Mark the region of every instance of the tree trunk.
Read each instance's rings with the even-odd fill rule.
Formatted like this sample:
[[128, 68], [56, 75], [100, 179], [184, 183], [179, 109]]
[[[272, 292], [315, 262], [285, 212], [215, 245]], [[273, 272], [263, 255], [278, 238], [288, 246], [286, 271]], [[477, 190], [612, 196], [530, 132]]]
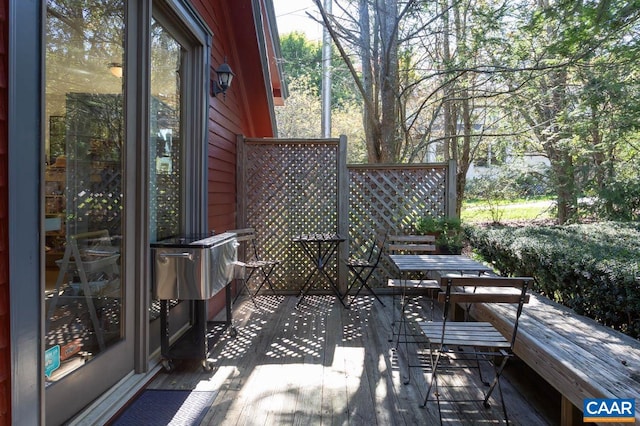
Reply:
[[552, 118], [551, 136], [547, 141], [547, 145], [546, 149], [550, 159], [554, 173], [557, 186], [558, 222], [562, 224], [574, 219], [577, 209], [577, 201], [575, 179], [575, 173], [572, 156], [568, 148], [561, 147], [560, 141], [566, 136], [564, 130], [558, 122], [559, 117], [566, 108], [566, 95], [567, 73], [566, 69], [551, 72], [551, 101], [549, 118]]
[[[443, 110], [444, 150], [444, 161], [446, 162], [452, 158], [452, 154], [454, 141], [452, 137], [454, 127], [452, 124], [453, 118], [451, 92], [452, 92], [451, 83], [447, 83], [449, 76], [445, 71], [444, 75], [443, 106]], [[448, 70], [451, 60], [450, 43], [449, 32], [450, 34], [449, 15], [449, 0], [442, 1], [443, 15], [443, 65], [444, 71]]]
[[371, 51], [371, 31], [369, 17], [368, 4], [367, 0], [359, 0], [360, 51], [361, 64], [362, 68], [362, 85], [364, 89], [363, 97], [370, 101], [364, 103], [363, 114], [363, 125], [365, 132], [366, 139], [367, 157], [369, 163], [376, 163], [380, 162], [380, 153], [379, 149], [380, 133], [377, 126], [378, 120], [378, 115], [377, 111], [373, 109], [377, 104], [374, 100], [374, 83], [372, 67], [373, 61]]
[[[461, 87], [460, 94], [460, 102], [463, 128], [462, 143], [460, 147], [459, 137], [456, 141], [459, 153], [457, 159], [457, 194], [456, 211], [457, 217], [460, 217], [462, 202], [464, 198], [464, 191], [466, 184], [466, 176], [471, 159], [471, 142], [473, 127], [471, 110], [472, 110], [470, 95], [469, 91], [470, 83], [470, 78], [468, 73], [464, 73], [460, 78], [458, 83]], [[466, 40], [466, 26], [461, 17], [460, 4], [456, 1], [453, 7], [455, 21], [456, 39], [460, 59], [464, 64], [469, 60], [468, 56]]]
[[397, 122], [399, 115], [398, 90], [398, 51], [396, 22], [398, 13], [396, 0], [378, 0], [378, 12], [381, 38], [381, 60], [379, 84], [381, 96], [381, 152], [380, 161], [384, 163], [393, 163], [398, 160], [400, 147]]
[[577, 212], [577, 200], [575, 188], [575, 181], [573, 161], [569, 152], [562, 151], [554, 153], [553, 161], [550, 157], [556, 188], [558, 210], [557, 217], [559, 224], [564, 224], [574, 219]]

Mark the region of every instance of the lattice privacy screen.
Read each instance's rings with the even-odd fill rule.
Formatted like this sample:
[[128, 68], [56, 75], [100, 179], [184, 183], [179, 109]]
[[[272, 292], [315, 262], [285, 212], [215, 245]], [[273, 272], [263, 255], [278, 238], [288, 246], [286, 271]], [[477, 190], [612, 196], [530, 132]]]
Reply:
[[[239, 226], [255, 227], [258, 244], [264, 258], [281, 259], [283, 263], [274, 274], [274, 284], [278, 290], [298, 290], [312, 267], [309, 260], [291, 240], [294, 235], [318, 232], [338, 232], [340, 220], [347, 221], [348, 243], [341, 248], [352, 257], [364, 256], [379, 228], [396, 234], [412, 232], [417, 219], [425, 214], [441, 217], [447, 214], [449, 169], [445, 164], [383, 166], [379, 165], [351, 165], [340, 171], [339, 154], [341, 150], [338, 140], [293, 141], [244, 139], [239, 138]], [[386, 279], [395, 274], [388, 257], [384, 257], [371, 285], [386, 286]], [[348, 176], [348, 189], [340, 190], [341, 174]], [[339, 276], [343, 290], [353, 277]], [[346, 218], [339, 218], [339, 212], [344, 205], [348, 206]], [[334, 263], [329, 270], [333, 277], [337, 277], [338, 269]]]
[[[370, 165], [364, 166], [352, 165], [348, 167], [349, 179], [349, 236], [351, 256], [365, 256], [366, 250], [370, 248], [377, 229], [384, 229], [390, 234], [413, 234], [416, 221], [426, 214], [436, 217], [446, 216], [447, 167], [443, 165], [404, 165], [384, 166]], [[374, 274], [372, 284], [379, 286], [386, 286], [387, 277], [396, 276], [391, 263], [386, 253]]]
[[105, 229], [109, 231], [110, 235], [119, 235], [123, 232], [121, 228], [122, 202], [122, 174], [119, 162], [115, 161], [92, 162], [88, 161], [73, 161], [73, 167], [68, 168], [66, 176], [67, 182], [66, 195], [67, 203], [66, 207], [67, 227], [67, 234], [72, 235], [95, 230]]
[[[280, 290], [300, 288], [312, 268], [311, 261], [297, 244], [290, 240], [296, 235], [312, 233], [338, 232], [338, 140], [298, 141], [264, 141], [246, 140], [241, 174], [244, 181], [244, 210], [245, 226], [252, 227], [256, 230], [256, 237], [263, 259], [281, 259], [283, 263], [274, 273], [274, 285]], [[335, 264], [325, 269], [337, 278], [337, 269]]]

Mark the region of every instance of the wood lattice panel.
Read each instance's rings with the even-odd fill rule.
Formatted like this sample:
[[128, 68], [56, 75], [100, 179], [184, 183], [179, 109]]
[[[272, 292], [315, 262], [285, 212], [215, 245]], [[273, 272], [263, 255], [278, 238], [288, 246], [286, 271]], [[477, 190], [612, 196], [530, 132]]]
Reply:
[[[391, 233], [411, 233], [417, 219], [426, 213], [440, 218], [447, 215], [448, 167], [443, 164], [382, 166], [378, 165], [350, 165], [341, 171], [339, 158], [340, 146], [337, 140], [308, 140], [304, 141], [252, 139], [246, 140], [241, 138], [239, 144], [239, 226], [255, 227], [258, 244], [264, 258], [279, 259], [284, 262], [274, 272], [274, 284], [278, 290], [298, 290], [313, 266], [299, 246], [290, 241], [293, 236], [308, 233], [339, 232], [339, 211], [342, 206], [348, 205], [347, 224], [349, 246], [344, 245], [343, 250], [349, 249], [349, 256], [364, 256], [378, 228], [382, 228]], [[386, 255], [371, 285], [385, 287], [387, 277], [396, 275]], [[348, 176], [349, 186], [340, 191], [340, 178], [343, 174]], [[334, 278], [338, 275], [337, 265], [333, 264], [329, 270]], [[341, 279], [344, 289], [350, 276]], [[345, 198], [339, 201], [340, 193]]]
[[122, 174], [119, 162], [92, 162], [76, 160], [73, 164], [75, 166], [66, 171], [67, 184], [66, 195], [67, 202], [66, 209], [68, 231], [71, 235], [94, 230], [105, 229], [109, 231], [110, 235], [119, 235], [123, 232], [121, 228], [122, 202]]
[[[304, 281], [312, 266], [311, 262], [298, 245], [291, 242], [292, 237], [300, 234], [332, 232], [338, 232], [338, 195], [337, 186], [338, 172], [337, 168], [338, 152], [337, 141], [254, 143], [248, 141], [244, 148], [245, 161], [243, 167], [246, 226], [255, 228], [257, 240], [264, 258], [281, 259], [284, 263], [274, 271], [274, 283], [278, 289], [298, 289]], [[337, 269], [335, 264], [328, 268], [335, 278]]]
[[179, 210], [182, 200], [180, 188], [181, 183], [180, 176], [181, 176], [180, 165], [179, 161], [173, 161], [174, 166], [171, 173], [158, 173], [155, 177], [155, 186], [151, 189], [155, 196], [151, 199], [150, 209], [153, 213], [155, 221], [156, 234], [156, 238], [160, 240], [174, 236], [180, 232], [181, 226], [181, 215]]
[[[364, 256], [371, 243], [377, 229], [382, 229], [391, 234], [413, 233], [416, 221], [422, 216], [428, 214], [438, 218], [446, 216], [447, 168], [443, 165], [354, 166], [349, 166], [349, 232], [351, 256]], [[371, 283], [376, 286], [385, 286], [387, 278], [396, 274], [387, 256], [384, 255]]]

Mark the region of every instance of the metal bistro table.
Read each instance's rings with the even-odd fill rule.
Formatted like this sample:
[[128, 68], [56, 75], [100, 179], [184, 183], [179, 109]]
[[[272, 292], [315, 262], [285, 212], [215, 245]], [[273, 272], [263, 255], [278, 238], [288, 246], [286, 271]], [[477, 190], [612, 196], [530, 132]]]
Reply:
[[307, 277], [298, 295], [299, 299], [295, 307], [297, 307], [317, 280], [312, 279], [317, 275], [325, 277], [338, 299], [346, 309], [347, 307], [343, 300], [337, 285], [325, 269], [330, 260], [337, 251], [340, 243], [346, 239], [337, 233], [316, 233], [312, 234], [301, 235], [293, 237], [292, 241], [300, 244], [305, 254], [313, 261], [314, 269]]
[[458, 272], [462, 274], [467, 273], [481, 273], [494, 272], [492, 268], [474, 260], [464, 255], [390, 255], [391, 259], [399, 270], [401, 274], [408, 272], [422, 272], [426, 273], [437, 272]]
[[[494, 273], [493, 269], [464, 255], [390, 255], [390, 258], [397, 268], [403, 278], [407, 273], [414, 272], [419, 272], [429, 276], [433, 273], [459, 273], [462, 275], [472, 273], [480, 275], [487, 273], [491, 274]], [[402, 289], [401, 302], [401, 311], [397, 334], [396, 349], [400, 341], [401, 330], [404, 329], [405, 344], [407, 343], [406, 322], [405, 312], [408, 298], [406, 293], [407, 287], [401, 284]], [[396, 335], [395, 328], [395, 313], [392, 322], [392, 335], [391, 340]], [[401, 283], [406, 280], [401, 279]]]

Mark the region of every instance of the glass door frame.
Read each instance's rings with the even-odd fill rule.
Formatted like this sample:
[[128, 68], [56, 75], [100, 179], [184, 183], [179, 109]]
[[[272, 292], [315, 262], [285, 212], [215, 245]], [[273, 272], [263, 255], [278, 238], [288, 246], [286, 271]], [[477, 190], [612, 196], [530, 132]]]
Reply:
[[43, 85], [41, 38], [44, 8], [41, 2], [26, 2], [19, 0], [9, 0], [10, 16], [8, 30], [9, 43], [8, 60], [9, 84], [7, 101], [9, 114], [8, 133], [9, 216], [12, 225], [9, 229], [10, 306], [12, 375], [11, 380], [11, 416], [28, 424], [38, 425], [43, 423], [44, 402], [44, 373], [41, 335], [44, 329], [42, 299], [43, 284], [39, 285], [44, 269], [44, 259], [40, 258], [40, 237], [45, 231], [39, 208], [40, 204], [41, 154], [42, 126], [33, 125], [42, 121]]

